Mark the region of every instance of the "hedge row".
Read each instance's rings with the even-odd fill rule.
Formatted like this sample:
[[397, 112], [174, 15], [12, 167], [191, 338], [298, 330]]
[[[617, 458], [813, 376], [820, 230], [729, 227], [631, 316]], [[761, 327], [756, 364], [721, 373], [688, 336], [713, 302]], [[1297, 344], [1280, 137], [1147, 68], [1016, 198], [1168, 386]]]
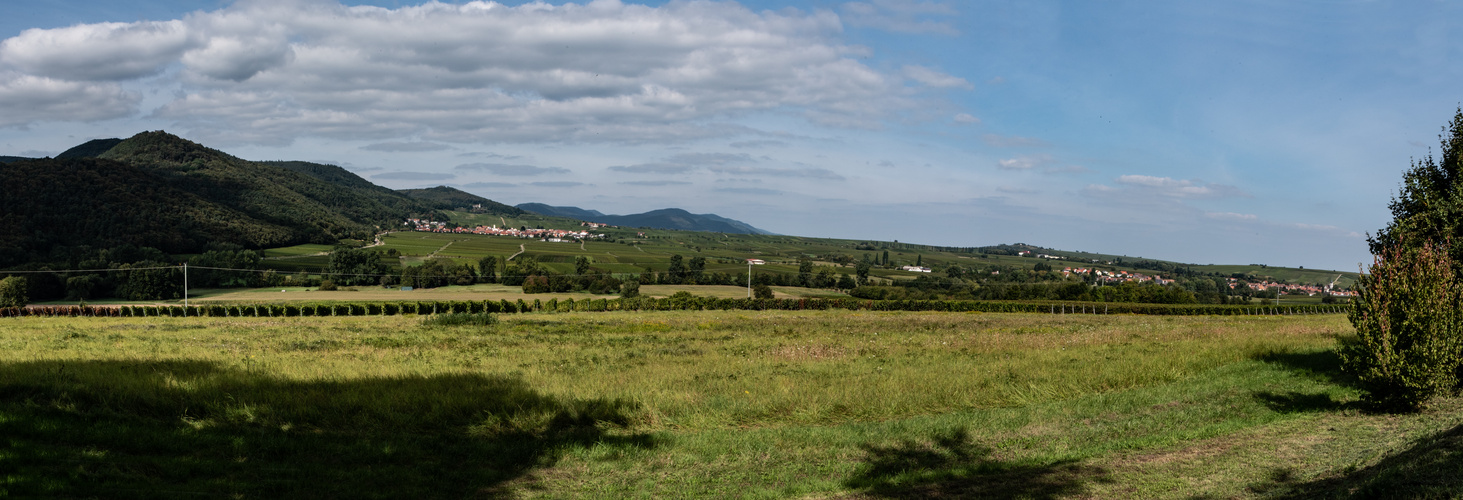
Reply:
[[27, 308], [0, 308], [0, 317], [23, 316], [87, 316], [120, 317], [166, 316], [253, 317], [340, 316], [457, 313], [496, 313], [649, 310], [830, 310], [999, 312], [1066, 314], [1219, 315], [1329, 314], [1346, 312], [1347, 305], [1292, 305], [1282, 306], [1053, 302], [906, 300], [868, 300], [852, 298], [777, 299], [724, 299], [700, 297], [672, 297], [668, 298], [575, 299], [525, 302], [522, 298], [516, 301], [384, 302], [352, 303], [228, 305], [176, 306], [34, 306]]

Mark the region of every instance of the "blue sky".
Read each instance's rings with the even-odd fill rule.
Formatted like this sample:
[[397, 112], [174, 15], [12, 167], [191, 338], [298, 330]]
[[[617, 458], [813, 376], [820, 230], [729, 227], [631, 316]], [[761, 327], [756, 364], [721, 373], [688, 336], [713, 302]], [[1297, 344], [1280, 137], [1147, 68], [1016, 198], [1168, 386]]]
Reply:
[[783, 2], [449, 2], [300, 0], [110, 2], [58, 0], [7, 6], [0, 29], [0, 155], [49, 156], [89, 139], [163, 129], [250, 160], [294, 159], [339, 164], [378, 184], [399, 188], [450, 185], [506, 203], [541, 202], [624, 214], [669, 207], [726, 216], [784, 234], [969, 246], [1014, 242], [1199, 263], [1253, 263], [1351, 270], [1368, 258], [1363, 235], [1386, 225], [1388, 202], [1411, 158], [1425, 157], [1461, 100], [1459, 8], [1442, 2], [951, 2], [891, 0]]

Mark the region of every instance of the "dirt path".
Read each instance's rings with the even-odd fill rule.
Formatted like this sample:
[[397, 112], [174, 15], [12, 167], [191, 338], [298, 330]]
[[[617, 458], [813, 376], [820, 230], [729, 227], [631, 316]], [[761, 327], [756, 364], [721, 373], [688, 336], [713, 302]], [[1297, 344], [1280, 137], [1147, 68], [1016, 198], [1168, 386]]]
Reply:
[[519, 252], [516, 253], [506, 259], [508, 261], [512, 261], [516, 256], [520, 255], [526, 251], [526, 248], [524, 244], [520, 244], [520, 248]]
[[262, 260], [285, 260], [330, 255], [332, 252], [318, 252], [316, 253], [300, 255], [283, 256], [273, 257], [266, 257], [260, 259]]
[[454, 240], [450, 241], [432, 253], [426, 256], [425, 259], [431, 259], [436, 257], [438, 253], [442, 252], [444, 250], [452, 244], [458, 240]]

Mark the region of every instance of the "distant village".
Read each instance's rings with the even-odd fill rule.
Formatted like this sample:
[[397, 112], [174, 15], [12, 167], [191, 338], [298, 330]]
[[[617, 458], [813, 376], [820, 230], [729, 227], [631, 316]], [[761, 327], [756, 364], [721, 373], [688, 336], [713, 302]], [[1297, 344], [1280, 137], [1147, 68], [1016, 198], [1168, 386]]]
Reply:
[[[585, 231], [577, 231], [557, 229], [519, 228], [500, 228], [495, 225], [482, 225], [470, 228], [466, 227], [448, 227], [446, 223], [419, 219], [407, 219], [403, 224], [415, 231], [441, 233], [493, 235], [538, 239], [549, 242], [568, 242], [577, 240], [602, 239], [606, 235]], [[580, 225], [594, 229], [607, 226], [604, 224], [585, 222]]]

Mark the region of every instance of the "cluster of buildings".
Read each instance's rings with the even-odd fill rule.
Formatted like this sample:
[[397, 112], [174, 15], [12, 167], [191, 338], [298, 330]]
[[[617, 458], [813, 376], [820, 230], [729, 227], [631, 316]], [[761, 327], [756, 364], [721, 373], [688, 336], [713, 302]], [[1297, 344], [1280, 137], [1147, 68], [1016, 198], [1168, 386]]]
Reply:
[[403, 224], [411, 227], [416, 231], [446, 233], [492, 235], [510, 236], [524, 238], [534, 238], [552, 242], [604, 238], [604, 234], [596, 234], [585, 231], [575, 231], [558, 229], [508, 228], [500, 228], [496, 226], [458, 227], [448, 228], [446, 223], [416, 219], [409, 219]]
[[[1286, 294], [1294, 295], [1303, 294], [1310, 296], [1321, 294], [1329, 294], [1335, 296], [1349, 297], [1354, 296], [1355, 292], [1336, 290], [1330, 285], [1321, 286], [1278, 283], [1269, 281], [1243, 282], [1235, 278], [1227, 278], [1229, 288], [1233, 290], [1244, 285], [1255, 291], [1265, 291], [1279, 289], [1284, 290]], [[1108, 271], [1084, 268], [1075, 268], [1067, 267], [1062, 270], [1064, 276], [1091, 274], [1099, 280], [1106, 282], [1127, 281], [1145, 282], [1150, 281], [1162, 285], [1171, 284], [1174, 280], [1168, 280], [1155, 275], [1151, 276], [1138, 273], [1131, 273], [1124, 271]]]
[[932, 273], [932, 270], [930, 268], [921, 266], [911, 266], [907, 265], [901, 267], [901, 270], [912, 272]]
[[1122, 271], [1106, 271], [1097, 269], [1079, 268], [1074, 268], [1068, 267], [1063, 269], [1063, 276], [1068, 277], [1074, 274], [1089, 274], [1093, 276], [1098, 280], [1105, 282], [1120, 282], [1124, 281], [1147, 282], [1151, 281], [1156, 284], [1165, 285], [1173, 283], [1173, 280], [1168, 279], [1164, 279], [1156, 275], [1146, 275], [1141, 273]]
[[[1265, 281], [1261, 282], [1253, 282], [1247, 283], [1248, 287], [1254, 290], [1272, 290], [1277, 288], [1285, 290], [1285, 293], [1290, 295], [1305, 294], [1309, 296], [1313, 296], [1319, 294], [1329, 294], [1335, 296], [1350, 297], [1355, 296], [1355, 292], [1348, 291], [1336, 290], [1330, 285], [1323, 286], [1286, 284]], [[1235, 279], [1231, 278], [1231, 288], [1236, 287]]]
[[1038, 254], [1034, 254], [1030, 251], [1020, 251], [1017, 255], [1021, 257], [1032, 257], [1049, 259], [1058, 260], [1065, 260], [1067, 257], [1046, 254], [1042, 253]]

